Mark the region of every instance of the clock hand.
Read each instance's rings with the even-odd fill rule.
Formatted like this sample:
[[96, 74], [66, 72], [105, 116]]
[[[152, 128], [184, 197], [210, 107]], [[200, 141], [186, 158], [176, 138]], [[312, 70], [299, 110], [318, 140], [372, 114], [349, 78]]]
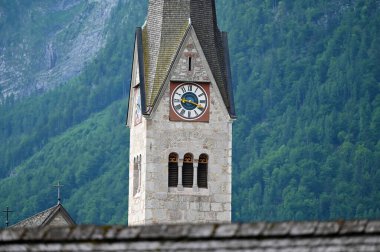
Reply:
[[183, 98], [182, 97], [181, 102], [184, 103], [186, 102], [192, 104], [198, 107], [199, 108], [203, 108], [201, 109], [205, 108], [200, 104], [198, 104], [190, 100], [185, 100], [187, 99]]

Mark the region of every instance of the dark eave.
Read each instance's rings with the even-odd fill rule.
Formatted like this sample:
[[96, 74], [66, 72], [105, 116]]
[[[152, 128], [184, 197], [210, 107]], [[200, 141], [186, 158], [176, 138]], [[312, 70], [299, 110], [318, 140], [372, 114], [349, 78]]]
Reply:
[[145, 116], [147, 113], [146, 101], [145, 82], [145, 76], [144, 59], [143, 46], [142, 33], [142, 29], [143, 28], [140, 27], [136, 28], [136, 37], [138, 56], [139, 78], [140, 80], [140, 90], [141, 100], [142, 112]]

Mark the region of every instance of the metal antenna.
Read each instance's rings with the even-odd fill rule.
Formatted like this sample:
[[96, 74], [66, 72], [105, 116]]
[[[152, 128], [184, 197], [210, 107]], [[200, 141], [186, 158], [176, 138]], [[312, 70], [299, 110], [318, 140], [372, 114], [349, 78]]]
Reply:
[[9, 224], [9, 213], [14, 212], [10, 210], [9, 209], [8, 205], [6, 208], [7, 209], [2, 211], [6, 213], [6, 225], [8, 228]]
[[60, 188], [64, 186], [61, 184], [60, 185], [60, 181], [58, 181], [57, 185], [54, 185], [54, 187], [57, 187], [57, 192], [58, 204], [57, 202], [58, 205], [61, 204], [61, 201]]

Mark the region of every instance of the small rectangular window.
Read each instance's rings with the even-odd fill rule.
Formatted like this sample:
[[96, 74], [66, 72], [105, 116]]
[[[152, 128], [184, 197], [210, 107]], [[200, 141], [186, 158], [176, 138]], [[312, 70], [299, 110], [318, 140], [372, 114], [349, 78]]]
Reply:
[[188, 62], [188, 71], [191, 71], [192, 69], [192, 57], [189, 57]]

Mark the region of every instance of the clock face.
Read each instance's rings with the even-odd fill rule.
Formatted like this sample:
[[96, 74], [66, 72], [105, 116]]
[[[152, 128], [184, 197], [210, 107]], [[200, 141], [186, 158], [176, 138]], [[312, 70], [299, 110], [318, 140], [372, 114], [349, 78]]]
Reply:
[[186, 120], [196, 120], [204, 115], [208, 108], [209, 101], [208, 96], [204, 88], [200, 85], [193, 83], [183, 83], [176, 86], [172, 92], [171, 97], [171, 105], [172, 109], [179, 118]]

